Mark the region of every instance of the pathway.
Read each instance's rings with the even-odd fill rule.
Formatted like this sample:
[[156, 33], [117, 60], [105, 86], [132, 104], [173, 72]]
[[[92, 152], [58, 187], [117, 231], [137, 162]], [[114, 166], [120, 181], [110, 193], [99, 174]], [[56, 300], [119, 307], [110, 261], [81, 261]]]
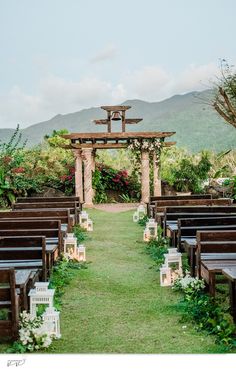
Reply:
[[217, 352], [217, 347], [213, 342], [212, 338], [198, 333], [188, 324], [180, 323], [177, 303], [180, 297], [169, 288], [159, 286], [159, 275], [152, 266], [152, 260], [143, 252], [144, 246], [142, 242], [142, 228], [131, 220], [133, 211], [119, 212], [108, 212], [95, 209], [89, 209], [90, 215], [94, 222], [94, 231], [86, 242], [87, 248], [87, 259], [91, 262], [88, 269], [80, 272], [77, 279], [73, 281], [67, 289], [63, 299], [64, 303], [62, 307], [61, 320], [62, 339], [54, 343], [50, 352], [59, 353], [202, 353]]

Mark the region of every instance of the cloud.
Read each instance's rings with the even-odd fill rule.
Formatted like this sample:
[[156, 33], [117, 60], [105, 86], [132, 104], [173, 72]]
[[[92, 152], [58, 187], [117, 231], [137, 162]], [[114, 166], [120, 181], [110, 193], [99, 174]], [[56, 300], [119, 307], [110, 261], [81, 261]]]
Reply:
[[128, 74], [124, 79], [124, 84], [132, 97], [146, 100], [150, 101], [159, 100], [165, 98], [165, 91], [166, 87], [171, 79], [171, 76], [162, 68], [158, 66], [148, 66]]
[[117, 56], [117, 49], [114, 44], [109, 44], [103, 49], [97, 52], [90, 60], [90, 62], [96, 64], [94, 63], [99, 63], [105, 61], [113, 59]]
[[48, 76], [40, 81], [37, 92], [33, 95], [27, 93], [19, 86], [13, 86], [11, 90], [4, 95], [0, 96], [0, 127], [5, 128], [10, 127], [14, 128], [19, 122], [21, 128], [42, 121], [47, 120], [58, 114], [64, 114], [95, 106], [114, 104], [119, 104], [127, 99], [139, 98], [148, 101], [159, 101], [169, 97], [175, 94], [181, 94], [196, 90], [203, 90], [211, 86], [210, 80], [215, 78], [219, 71], [218, 67], [212, 63], [204, 65], [191, 65], [186, 68], [179, 74], [174, 75], [160, 66], [146, 66], [128, 73], [118, 80], [116, 84], [106, 80], [93, 77], [85, 77], [77, 81], [72, 81], [58, 76], [52, 75]]

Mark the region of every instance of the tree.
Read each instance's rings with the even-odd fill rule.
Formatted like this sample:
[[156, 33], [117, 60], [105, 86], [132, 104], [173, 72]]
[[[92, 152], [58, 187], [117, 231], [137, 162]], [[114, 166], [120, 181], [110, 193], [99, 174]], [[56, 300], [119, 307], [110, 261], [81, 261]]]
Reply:
[[218, 114], [229, 124], [236, 128], [236, 72], [233, 66], [230, 66], [224, 58], [221, 62], [221, 75], [218, 80], [216, 84], [216, 92], [214, 97], [212, 101], [212, 105]]

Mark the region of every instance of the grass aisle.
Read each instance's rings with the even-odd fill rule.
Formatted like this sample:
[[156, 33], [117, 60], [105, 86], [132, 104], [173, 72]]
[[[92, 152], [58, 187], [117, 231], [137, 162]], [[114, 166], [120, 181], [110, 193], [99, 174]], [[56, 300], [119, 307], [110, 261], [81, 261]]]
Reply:
[[[211, 353], [219, 351], [212, 338], [198, 333], [190, 325], [178, 322], [180, 315], [175, 305], [180, 297], [169, 288], [160, 288], [158, 273], [152, 268], [153, 262], [143, 251], [143, 244], [137, 241], [142, 240], [142, 228], [136, 224], [132, 222], [132, 211], [120, 213], [110, 213], [92, 209], [89, 213], [94, 222], [94, 231], [91, 235], [91, 239], [86, 241], [87, 251], [87, 260], [92, 262], [87, 270], [81, 271], [76, 279], [67, 288], [63, 300], [61, 319], [62, 338], [54, 343], [50, 351], [54, 353]], [[183, 329], [184, 324], [188, 327]]]

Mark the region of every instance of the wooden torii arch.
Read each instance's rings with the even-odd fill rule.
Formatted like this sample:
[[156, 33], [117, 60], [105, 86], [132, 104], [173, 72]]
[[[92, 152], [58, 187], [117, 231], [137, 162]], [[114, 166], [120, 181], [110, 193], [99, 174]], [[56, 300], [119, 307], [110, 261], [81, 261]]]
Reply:
[[[126, 120], [125, 113], [131, 106], [102, 106], [101, 108], [107, 111], [107, 119], [94, 120], [95, 124], [100, 124], [107, 125], [107, 132], [101, 133], [74, 133], [62, 135], [63, 138], [70, 140], [70, 144], [62, 146], [73, 151], [75, 158], [75, 194], [80, 197], [84, 204], [85, 207], [93, 207], [93, 202], [92, 173], [95, 169], [95, 165], [96, 149], [123, 149], [128, 147], [135, 139], [139, 141], [157, 138], [163, 142], [163, 146], [168, 147], [173, 145], [177, 142], [164, 142], [165, 138], [172, 136], [176, 132], [126, 132], [126, 124], [135, 124], [141, 121], [141, 118], [127, 119]], [[143, 148], [141, 151], [141, 202], [146, 204], [149, 200], [150, 194], [150, 177], [149, 152]], [[161, 181], [159, 177], [159, 169], [154, 155], [153, 161], [154, 187], [154, 196], [161, 195]], [[119, 121], [122, 120], [122, 132], [111, 132], [112, 125], [112, 121]], [[82, 167], [84, 164], [84, 171], [82, 171]]]

